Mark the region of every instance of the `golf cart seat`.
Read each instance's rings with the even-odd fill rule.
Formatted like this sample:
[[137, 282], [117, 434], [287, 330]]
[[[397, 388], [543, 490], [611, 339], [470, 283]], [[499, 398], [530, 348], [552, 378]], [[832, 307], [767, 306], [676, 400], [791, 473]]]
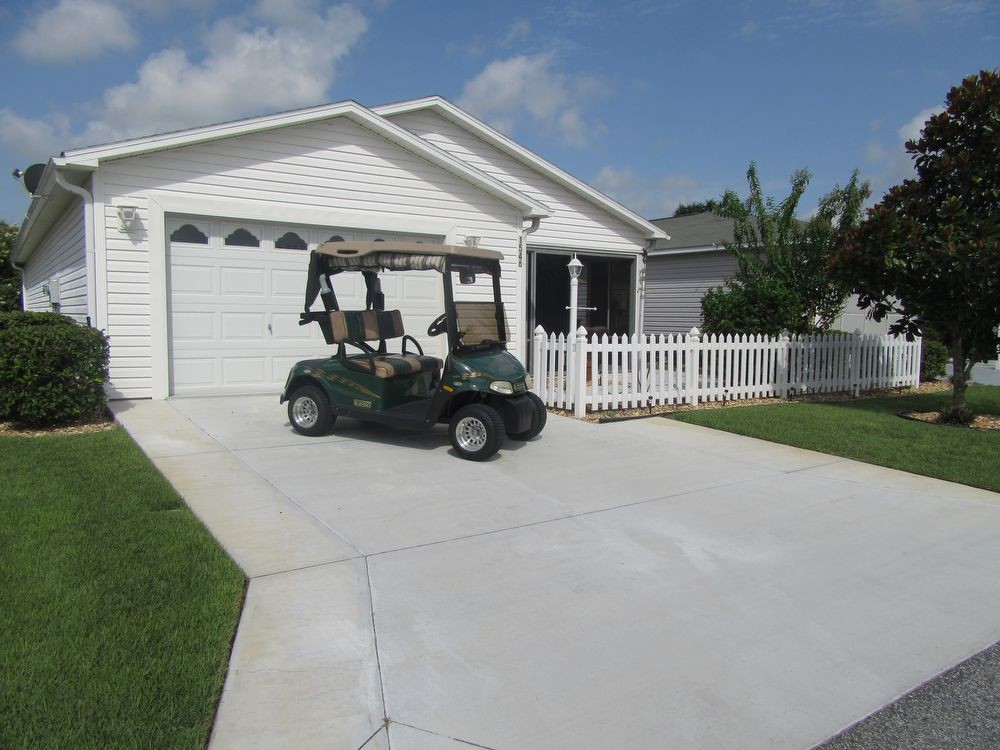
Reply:
[[[385, 379], [425, 372], [436, 374], [443, 366], [442, 360], [432, 356], [424, 355], [418, 341], [404, 332], [400, 310], [383, 311], [367, 310], [363, 311], [334, 311], [329, 313], [330, 326], [333, 342], [340, 345], [339, 356], [347, 367]], [[386, 340], [402, 337], [402, 354], [386, 353]], [[348, 358], [343, 344], [350, 344], [361, 349], [365, 356]], [[417, 353], [407, 353], [406, 348], [407, 339], [417, 348]], [[378, 341], [380, 346], [377, 350], [368, 345], [368, 341]]]

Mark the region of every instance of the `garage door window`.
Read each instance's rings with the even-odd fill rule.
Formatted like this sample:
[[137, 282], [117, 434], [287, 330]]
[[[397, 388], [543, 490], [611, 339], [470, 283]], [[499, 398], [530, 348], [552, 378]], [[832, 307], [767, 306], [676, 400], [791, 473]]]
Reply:
[[290, 231], [285, 233], [275, 241], [275, 249], [300, 250], [307, 250], [307, 242], [295, 232]]
[[208, 244], [209, 240], [207, 234], [191, 223], [185, 223], [175, 230], [170, 236], [171, 242], [180, 242], [192, 244]]
[[224, 241], [226, 246], [231, 247], [245, 247], [260, 248], [260, 241], [258, 237], [246, 228], [241, 227], [236, 229], [226, 236]]

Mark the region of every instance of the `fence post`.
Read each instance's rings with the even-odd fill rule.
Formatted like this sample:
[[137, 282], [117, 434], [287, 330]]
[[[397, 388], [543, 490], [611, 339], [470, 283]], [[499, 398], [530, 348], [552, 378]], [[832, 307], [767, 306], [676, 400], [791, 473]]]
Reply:
[[783, 331], [779, 339], [780, 345], [778, 350], [777, 371], [777, 386], [778, 396], [783, 399], [787, 399], [789, 392], [790, 343], [790, 338], [787, 331]]
[[586, 413], [586, 395], [587, 391], [586, 362], [589, 347], [587, 345], [587, 333], [584, 327], [580, 326], [576, 333], [575, 349], [572, 360], [572, 367], [574, 371], [574, 390], [573, 397], [575, 417], [582, 418]]
[[851, 381], [850, 385], [853, 391], [853, 395], [855, 398], [859, 397], [860, 391], [860, 372], [861, 350], [861, 330], [857, 328], [852, 332], [850, 352], [850, 377]]
[[915, 370], [914, 376], [915, 382], [915, 386], [913, 387], [919, 388], [921, 384], [922, 344], [923, 341], [922, 336], [916, 338], [916, 345], [914, 354], [915, 358], [915, 361], [912, 366]]
[[545, 392], [545, 367], [543, 349], [543, 344], [545, 336], [545, 332], [542, 326], [538, 325], [534, 332], [532, 354], [532, 367], [533, 389], [547, 404], [547, 395]]
[[687, 379], [688, 403], [697, 406], [700, 394], [698, 383], [700, 355], [700, 331], [694, 326], [688, 334], [686, 341], [686, 355], [685, 368]]

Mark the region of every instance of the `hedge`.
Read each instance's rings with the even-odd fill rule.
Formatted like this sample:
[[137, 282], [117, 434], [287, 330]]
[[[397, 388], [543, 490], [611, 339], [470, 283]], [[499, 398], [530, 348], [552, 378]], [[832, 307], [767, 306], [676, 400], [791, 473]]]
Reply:
[[54, 313], [9, 312], [0, 314], [0, 419], [29, 425], [46, 426], [88, 419], [100, 415], [106, 407], [104, 384], [107, 379], [109, 350], [107, 339], [103, 332], [77, 323], [68, 317]]

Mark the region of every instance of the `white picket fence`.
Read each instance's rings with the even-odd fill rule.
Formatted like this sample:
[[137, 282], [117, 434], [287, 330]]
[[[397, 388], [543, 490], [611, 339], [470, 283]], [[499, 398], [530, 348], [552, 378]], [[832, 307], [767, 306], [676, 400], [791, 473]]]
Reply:
[[829, 392], [858, 392], [870, 389], [919, 385], [921, 340], [907, 341], [902, 337], [840, 333], [774, 338], [762, 336], [701, 336], [695, 328], [688, 335], [611, 335], [589, 337], [581, 326], [575, 337], [547, 334], [539, 325], [533, 339], [532, 371], [535, 391], [550, 407], [572, 409], [578, 417], [588, 412], [672, 404], [770, 397], [786, 398], [793, 394]]

